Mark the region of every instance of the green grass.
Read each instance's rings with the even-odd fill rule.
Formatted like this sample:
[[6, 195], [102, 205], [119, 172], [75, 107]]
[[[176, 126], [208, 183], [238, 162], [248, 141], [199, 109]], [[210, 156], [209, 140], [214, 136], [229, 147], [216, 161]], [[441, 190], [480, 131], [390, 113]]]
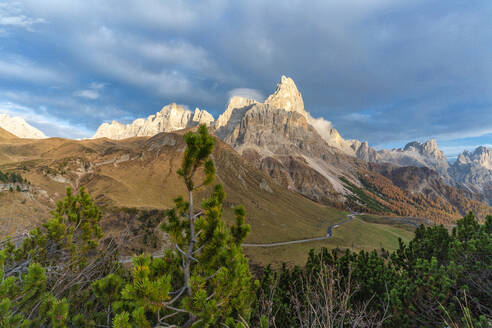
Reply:
[[393, 225], [366, 222], [356, 217], [355, 219], [334, 229], [333, 230], [333, 237], [326, 240], [307, 243], [265, 248], [243, 248], [252, 263], [258, 264], [263, 266], [270, 264], [274, 267], [279, 267], [284, 261], [290, 265], [304, 265], [310, 249], [318, 250], [324, 247], [332, 249], [335, 248], [350, 249], [355, 251], [379, 249], [393, 250], [398, 247], [398, 237], [407, 242], [413, 238], [413, 231]]
[[[358, 218], [368, 223], [372, 223], [389, 225], [398, 228], [412, 232], [415, 231], [415, 226], [411, 224], [399, 221], [403, 218], [397, 217], [380, 216], [376, 215], [365, 214], [363, 215], [359, 215]], [[419, 224], [417, 221], [415, 223]]]

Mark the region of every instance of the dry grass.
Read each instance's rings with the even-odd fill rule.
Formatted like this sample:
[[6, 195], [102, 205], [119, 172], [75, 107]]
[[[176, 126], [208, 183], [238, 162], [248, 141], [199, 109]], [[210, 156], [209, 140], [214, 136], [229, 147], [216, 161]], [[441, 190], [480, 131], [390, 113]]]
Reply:
[[[104, 139], [78, 141], [55, 138], [38, 140], [20, 139], [0, 139], [0, 170], [19, 170], [26, 166], [27, 170], [20, 173], [35, 185], [45, 190], [54, 201], [62, 197], [68, 184], [53, 181], [46, 173], [46, 168], [57, 172], [71, 181], [72, 186], [84, 185], [99, 205], [106, 209], [121, 207], [153, 209], [163, 209], [171, 207], [176, 196], [185, 194], [185, 187], [175, 172], [181, 162], [184, 143], [181, 132], [160, 134], [151, 138], [145, 137], [127, 139], [119, 141]], [[217, 139], [213, 156], [217, 169], [217, 182], [222, 183], [227, 194], [224, 215], [226, 220], [233, 221], [232, 208], [236, 205], [243, 204], [247, 213], [246, 220], [251, 226], [252, 230], [246, 241], [252, 243], [267, 243], [323, 236], [330, 225], [343, 220], [346, 216], [345, 212], [316, 203], [275, 183], [270, 177], [248, 163], [229, 146]], [[246, 250], [253, 262], [262, 263], [285, 261], [301, 265], [311, 247], [348, 247], [356, 249], [389, 248], [395, 247], [398, 235], [407, 240], [412, 233], [395, 227], [368, 223], [359, 220], [335, 229], [334, 237], [326, 242], [294, 245], [278, 248]], [[19, 220], [18, 229], [37, 223], [48, 215], [46, 210], [30, 216], [30, 220]], [[126, 155], [130, 160], [117, 163], [96, 164], [122, 158]], [[85, 164], [92, 164], [91, 172], [79, 173]], [[204, 190], [197, 195], [198, 200], [207, 197], [209, 190]], [[25, 211], [24, 204], [19, 204], [18, 211]]]
[[24, 193], [18, 192], [0, 192], [0, 238], [7, 235], [12, 235], [23, 230], [33, 228], [41, 223], [44, 219], [48, 217], [50, 208], [47, 204], [31, 198]]

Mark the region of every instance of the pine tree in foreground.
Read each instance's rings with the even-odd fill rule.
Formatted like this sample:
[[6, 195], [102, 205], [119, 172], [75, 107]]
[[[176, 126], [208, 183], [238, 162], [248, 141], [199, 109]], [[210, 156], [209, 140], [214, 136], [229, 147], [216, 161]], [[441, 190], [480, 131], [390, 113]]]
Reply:
[[211, 157], [215, 139], [209, 135], [206, 126], [201, 125], [196, 133], [188, 132], [185, 136], [186, 148], [181, 168], [177, 172], [183, 179], [188, 191], [188, 201], [181, 197], [175, 198], [175, 207], [167, 212], [167, 223], [162, 225], [162, 229], [169, 234], [174, 248], [165, 251], [163, 258], [153, 258], [143, 255], [134, 258], [131, 281], [122, 289], [121, 300], [114, 303], [117, 314], [113, 321], [113, 327], [152, 327], [156, 326], [189, 327], [216, 327], [222, 325], [230, 327], [242, 327], [242, 322], [249, 320], [255, 290], [247, 259], [242, 252], [241, 243], [251, 228], [244, 224], [244, 210], [241, 206], [235, 209], [236, 222], [234, 227], [228, 227], [222, 219], [222, 207], [225, 197], [223, 187], [219, 184], [214, 186], [211, 196], [202, 202], [200, 211], [195, 207], [193, 192], [211, 184], [215, 177], [215, 167]]
[[82, 326], [88, 326], [90, 314], [96, 313], [94, 306], [86, 307], [92, 297], [88, 293], [92, 281], [105, 276], [119, 266], [114, 261], [115, 247], [98, 244], [102, 234], [99, 224], [101, 213], [83, 187], [75, 196], [68, 187], [65, 199], [58, 202], [57, 207], [52, 213], [52, 218], [25, 235], [8, 238], [0, 242], [0, 327], [65, 327], [71, 322], [80, 321]]

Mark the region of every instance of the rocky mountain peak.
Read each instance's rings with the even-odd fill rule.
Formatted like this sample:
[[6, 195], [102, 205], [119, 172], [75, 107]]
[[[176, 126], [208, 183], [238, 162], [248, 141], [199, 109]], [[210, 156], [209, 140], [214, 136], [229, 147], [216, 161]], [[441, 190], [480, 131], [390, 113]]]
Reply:
[[443, 152], [438, 148], [437, 143], [434, 139], [432, 139], [424, 143], [415, 141], [408, 143], [402, 150], [401, 148], [390, 150], [381, 150], [377, 152], [376, 162], [381, 163], [388, 163], [399, 166], [405, 166], [428, 167], [438, 172], [446, 182], [451, 183], [451, 179], [448, 173], [449, 163]]
[[227, 107], [223, 114], [220, 115], [215, 123], [215, 127], [217, 135], [221, 138], [224, 138], [231, 133], [240, 122], [246, 112], [254, 106], [252, 105], [258, 104], [258, 102], [254, 100], [242, 97], [236, 96], [232, 96], [229, 100]]
[[439, 151], [436, 140], [435, 139], [431, 139], [429, 140], [423, 144], [423, 148], [426, 152], [431, 153], [438, 151]]
[[152, 136], [161, 132], [170, 132], [201, 124], [205, 124], [209, 125], [213, 124], [214, 120], [213, 116], [206, 111], [196, 108], [193, 113], [181, 105], [174, 103], [164, 106], [158, 113], [148, 116], [148, 119], [139, 118], [127, 125], [114, 121], [110, 124], [104, 123], [100, 126], [93, 137], [96, 138], [106, 137], [112, 139], [121, 139], [139, 136]]
[[484, 146], [480, 146], [476, 148], [473, 153], [473, 156], [481, 156], [490, 152], [491, 150]]
[[273, 107], [274, 108], [283, 109], [287, 111], [294, 111], [299, 113], [306, 117], [307, 115], [304, 106], [303, 99], [294, 82], [291, 78], [282, 75], [280, 83], [278, 83], [275, 92], [266, 99], [265, 103]]
[[165, 106], [158, 112], [154, 115], [149, 116], [149, 118], [151, 117], [156, 118], [166, 116], [183, 116], [183, 113], [191, 114], [191, 112], [190, 111], [185, 109], [184, 106], [173, 103], [175, 102], [172, 103]]
[[194, 112], [192, 118], [192, 125], [198, 125], [202, 124], [211, 125], [214, 123], [214, 117], [209, 113], [205, 110], [201, 110], [197, 107]]
[[47, 138], [47, 137], [44, 133], [30, 125], [21, 117], [12, 117], [6, 114], [0, 114], [0, 127], [20, 138], [40, 139]]
[[439, 160], [444, 160], [445, 156], [443, 152], [439, 149], [437, 143], [435, 139], [431, 139], [424, 143], [414, 141], [409, 143], [403, 148], [402, 152], [416, 152], [420, 154], [420, 155], [429, 156]]
[[437, 144], [436, 139], [431, 139], [429, 140], [423, 144], [423, 152], [424, 152], [428, 154], [433, 154], [439, 157], [444, 157], [444, 153], [437, 147]]
[[245, 107], [257, 103], [257, 101], [252, 99], [242, 97], [238, 96], [234, 96], [229, 99], [229, 100], [228, 104], [226, 108], [226, 112], [229, 110], [233, 110], [233, 109]]
[[478, 190], [484, 193], [485, 197], [489, 204], [492, 204], [492, 149], [481, 146], [477, 148], [472, 152], [466, 150], [461, 153], [450, 169], [450, 173], [456, 182], [463, 184], [471, 189]]
[[454, 166], [464, 164], [468, 164], [472, 161], [471, 160], [472, 153], [466, 150], [462, 152], [464, 153], [459, 154], [459, 155], [454, 165]]
[[472, 159], [480, 166], [489, 170], [492, 170], [492, 149], [482, 146], [476, 148], [473, 154]]

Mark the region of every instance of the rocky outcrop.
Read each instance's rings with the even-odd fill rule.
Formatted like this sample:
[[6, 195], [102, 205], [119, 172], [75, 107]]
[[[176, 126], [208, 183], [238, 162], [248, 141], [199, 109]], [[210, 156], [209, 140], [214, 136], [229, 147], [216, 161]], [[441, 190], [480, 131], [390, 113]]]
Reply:
[[331, 123], [321, 118], [315, 119], [308, 115], [308, 122], [312, 125], [327, 144], [333, 147], [338, 149], [347, 155], [356, 157], [367, 162], [371, 162], [375, 161], [377, 155], [375, 150], [371, 146], [370, 148], [366, 141], [362, 142], [358, 140], [347, 140], [343, 139], [339, 133], [335, 128], [331, 127]]
[[265, 104], [277, 109], [282, 109], [286, 111], [290, 111], [297, 112], [307, 118], [307, 114], [304, 108], [304, 103], [301, 95], [292, 79], [282, 75], [280, 83], [278, 83], [275, 92], [268, 97], [265, 101]]
[[476, 190], [484, 195], [488, 203], [492, 205], [492, 149], [481, 146], [477, 148], [472, 152], [466, 150], [461, 154], [458, 157], [456, 161], [451, 167], [449, 171], [454, 180], [472, 190]]
[[362, 160], [366, 162], [372, 162], [376, 161], [377, 156], [377, 152], [371, 147], [369, 146], [367, 141], [365, 141], [361, 143], [357, 140], [353, 140], [352, 143], [351, 148], [354, 149], [355, 155], [357, 157]]
[[170, 132], [201, 124], [212, 125], [214, 121], [213, 116], [206, 111], [196, 108], [193, 113], [182, 106], [175, 103], [171, 103], [161, 109], [158, 113], [151, 115], [146, 119], [141, 118], [137, 119], [130, 124], [122, 124], [116, 121], [110, 123], [103, 123], [98, 129], [92, 139], [105, 137], [118, 140], [138, 136], [152, 136], [162, 132]]
[[[280, 184], [298, 192], [314, 200], [332, 204], [340, 204], [343, 200], [343, 195], [346, 191], [339, 179], [341, 175], [355, 179], [355, 170], [354, 158], [347, 156], [344, 152], [337, 148], [338, 144], [334, 142], [332, 147], [319, 133], [317, 129], [309, 122], [314, 119], [305, 111], [302, 97], [291, 78], [283, 76], [274, 93], [268, 97], [264, 103], [237, 97], [231, 99], [224, 114], [220, 116], [216, 123], [216, 133], [223, 140], [232, 146], [247, 159], [266, 172]], [[341, 141], [337, 132], [333, 128], [332, 132], [337, 134]], [[356, 153], [351, 149], [351, 154]]]
[[216, 134], [222, 139], [223, 139], [232, 133], [241, 120], [244, 115], [253, 105], [258, 103], [254, 100], [245, 98], [237, 96], [231, 97], [226, 109], [223, 114], [219, 116], [215, 124]]
[[205, 110], [200, 110], [199, 108], [195, 108], [195, 110], [191, 119], [191, 123], [189, 123], [189, 125], [194, 126], [201, 125], [199, 124], [204, 124], [208, 126], [213, 125], [214, 121], [214, 119], [212, 115]]
[[453, 183], [452, 179], [448, 173], [449, 163], [443, 152], [439, 149], [435, 140], [432, 139], [424, 143], [416, 142], [416, 141], [408, 143], [404, 148], [400, 148], [389, 150], [379, 150], [374, 161], [380, 163], [388, 163], [400, 166], [407, 166], [426, 167], [434, 170], [439, 173], [444, 180], [448, 183]]
[[44, 133], [30, 125], [21, 117], [12, 117], [6, 114], [0, 114], [0, 127], [20, 138], [39, 139], [48, 138]]
[[30, 190], [30, 186], [29, 184], [17, 183], [0, 183], [0, 192], [7, 191], [16, 191], [27, 192]]

